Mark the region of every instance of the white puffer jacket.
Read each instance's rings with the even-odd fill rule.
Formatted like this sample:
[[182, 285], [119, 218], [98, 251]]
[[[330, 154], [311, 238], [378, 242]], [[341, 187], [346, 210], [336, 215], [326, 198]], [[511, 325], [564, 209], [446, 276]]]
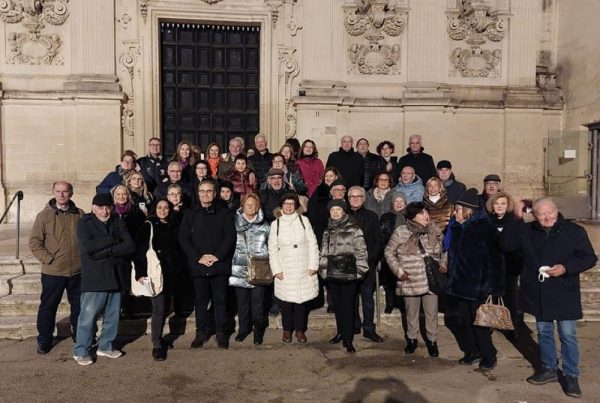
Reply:
[[[309, 276], [309, 269], [317, 271], [319, 262], [319, 252], [316, 238], [308, 219], [294, 213], [289, 215], [284, 214], [278, 219], [272, 222], [268, 244], [271, 270], [274, 276], [279, 273], [283, 273], [284, 280], [274, 279], [274, 288], [275, 296], [283, 301], [294, 303], [302, 303], [316, 298], [318, 294], [318, 280], [317, 275]], [[277, 227], [279, 222], [279, 231]]]

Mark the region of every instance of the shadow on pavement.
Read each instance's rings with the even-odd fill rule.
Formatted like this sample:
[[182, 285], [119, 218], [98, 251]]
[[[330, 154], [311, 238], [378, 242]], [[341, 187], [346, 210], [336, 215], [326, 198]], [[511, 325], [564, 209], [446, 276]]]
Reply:
[[409, 389], [405, 383], [393, 377], [389, 377], [384, 379], [364, 378], [360, 379], [353, 390], [346, 394], [341, 400], [343, 403], [358, 402], [363, 401], [373, 393], [377, 393], [379, 398], [381, 393], [386, 393], [381, 401], [388, 403], [427, 403], [428, 401], [420, 394]]

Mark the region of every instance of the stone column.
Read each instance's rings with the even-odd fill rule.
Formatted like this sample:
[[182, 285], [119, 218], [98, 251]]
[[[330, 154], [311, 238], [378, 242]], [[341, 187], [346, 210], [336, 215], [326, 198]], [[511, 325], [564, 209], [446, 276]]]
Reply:
[[512, 0], [511, 5], [512, 16], [510, 22], [510, 36], [508, 60], [508, 83], [509, 87], [519, 86], [520, 87], [535, 87], [537, 57], [541, 27], [542, 5], [542, 1], [520, 0]]
[[407, 79], [408, 83], [418, 83], [431, 82], [438, 83], [443, 81], [443, 68], [447, 67], [445, 54], [447, 38], [446, 29], [446, 17], [445, 13], [446, 1], [442, 0], [423, 0], [411, 2], [408, 20], [408, 58]]

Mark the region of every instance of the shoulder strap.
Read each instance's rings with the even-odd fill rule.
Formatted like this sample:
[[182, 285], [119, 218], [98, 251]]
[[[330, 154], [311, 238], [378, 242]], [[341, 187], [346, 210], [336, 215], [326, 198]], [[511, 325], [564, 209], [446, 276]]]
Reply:
[[150, 225], [150, 231], [149, 246], [149, 250], [153, 250], [153, 244], [152, 246], [153, 236], [153, 226], [152, 222], [148, 221], [147, 221]]
[[305, 225], [303, 221], [302, 216], [301, 214], [298, 214], [299, 219], [302, 226], [304, 230], [306, 229]]
[[280, 219], [278, 217], [276, 227], [277, 227], [276, 230], [276, 234], [278, 237], [279, 233], [279, 223]]
[[419, 237], [418, 244], [419, 248], [422, 255], [424, 256], [428, 256], [428, 254], [425, 249], [421, 242], [420, 238]]

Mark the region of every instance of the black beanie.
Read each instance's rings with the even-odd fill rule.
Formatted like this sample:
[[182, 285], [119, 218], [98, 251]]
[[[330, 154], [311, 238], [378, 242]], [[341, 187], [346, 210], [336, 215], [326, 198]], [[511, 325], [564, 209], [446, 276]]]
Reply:
[[480, 208], [478, 201], [478, 191], [474, 188], [470, 188], [465, 190], [458, 199], [455, 204], [474, 209]]
[[327, 208], [328, 212], [332, 207], [340, 207], [345, 211], [347, 211], [347, 206], [345, 201], [341, 199], [336, 199], [329, 201], [327, 205]]

